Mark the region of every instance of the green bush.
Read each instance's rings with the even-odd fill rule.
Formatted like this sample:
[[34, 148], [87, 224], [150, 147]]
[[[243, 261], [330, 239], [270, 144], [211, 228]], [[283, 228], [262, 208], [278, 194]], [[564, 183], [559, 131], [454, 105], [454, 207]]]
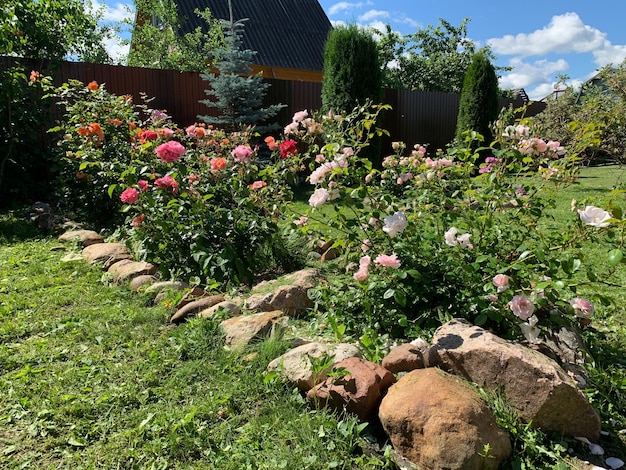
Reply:
[[465, 131], [474, 131], [482, 135], [488, 145], [492, 142], [492, 135], [490, 126], [497, 118], [499, 111], [499, 91], [497, 77], [493, 66], [484, 52], [478, 52], [474, 57], [466, 73], [461, 94], [456, 130], [456, 137], [459, 141], [463, 140]]
[[222, 283], [251, 283], [257, 273], [270, 269], [294, 267], [283, 248], [278, 254], [277, 241], [281, 236], [278, 225], [281, 204], [290, 197], [289, 185], [300, 166], [295, 142], [265, 142], [253, 148], [250, 143], [255, 136], [244, 133], [227, 133], [202, 125], [193, 125], [179, 130], [163, 112], [134, 106], [130, 98], [112, 95], [94, 82], [85, 87], [81, 82], [71, 82], [58, 90], [67, 111], [67, 119], [63, 126], [63, 170], [64, 186], [70, 200], [83, 217], [111, 228], [122, 225], [137, 253], [144, 259], [156, 263], [164, 274], [214, 287]]

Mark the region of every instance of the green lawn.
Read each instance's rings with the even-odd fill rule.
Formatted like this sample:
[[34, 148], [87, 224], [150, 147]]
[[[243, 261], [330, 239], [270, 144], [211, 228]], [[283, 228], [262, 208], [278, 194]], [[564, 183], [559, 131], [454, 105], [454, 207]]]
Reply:
[[[255, 344], [243, 356], [224, 349], [216, 321], [195, 320], [176, 327], [168, 324], [171, 308], [150, 305], [148, 299], [117, 286], [108, 285], [101, 272], [81, 261], [64, 263], [59, 260], [66, 254], [53, 236], [41, 236], [19, 213], [0, 214], [0, 468], [96, 468], [259, 469], [394, 468], [382, 457], [365, 454], [355, 419], [309, 409], [299, 393], [262, 375], [268, 362], [289, 347], [288, 341], [276, 340]], [[603, 293], [616, 299], [613, 305], [598, 309], [593, 328], [584, 333], [596, 361], [590, 365], [589, 396], [602, 415], [604, 429], [610, 432], [601, 442], [608, 454], [626, 460], [626, 435], [617, 433], [626, 427], [626, 297], [622, 290], [606, 285]], [[573, 216], [569, 208], [570, 200], [605, 194], [622, 176], [622, 171], [614, 167], [584, 169], [579, 182], [561, 193], [555, 213], [555, 229]], [[517, 452], [527, 452], [526, 468], [549, 468], [537, 455], [571, 445], [581, 457], [590, 458], [579, 443], [529, 432], [519, 425]], [[626, 270], [621, 266], [610, 283], [626, 285]]]

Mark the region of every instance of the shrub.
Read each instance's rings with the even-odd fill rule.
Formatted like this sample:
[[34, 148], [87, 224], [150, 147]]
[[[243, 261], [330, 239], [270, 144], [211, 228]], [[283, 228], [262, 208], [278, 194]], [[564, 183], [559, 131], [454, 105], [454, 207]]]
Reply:
[[[530, 121], [507, 126], [504, 115], [495, 131], [496, 141], [485, 162], [481, 163], [470, 141], [430, 157], [424, 147], [417, 145], [408, 152], [404, 143], [394, 142], [395, 153], [384, 159], [382, 171], [375, 170], [354, 151], [345, 151], [369, 126], [341, 126], [334, 120], [325, 120], [315, 127], [315, 138], [327, 143], [316, 148], [318, 165], [311, 174], [310, 182], [317, 187], [310, 200], [311, 209], [307, 219], [327, 223], [342, 234], [336, 242], [344, 248], [348, 270], [353, 276], [342, 283], [319, 288], [315, 296], [319, 306], [356, 333], [370, 329], [400, 337], [412, 336], [453, 316], [461, 316], [510, 338], [524, 335], [529, 342], [537, 342], [542, 330], [563, 323], [575, 326], [591, 314], [590, 302], [577, 296], [577, 286], [597, 281], [593, 259], [586, 259], [581, 247], [584, 240], [610, 231], [609, 246], [619, 247], [623, 240], [610, 228], [623, 226], [620, 208], [580, 210], [580, 221], [573, 218], [570, 232], [556, 233], [544, 229], [556, 192], [576, 177], [576, 167], [559, 143], [540, 139]], [[317, 216], [317, 208], [324, 204], [335, 204], [336, 212], [329, 221]], [[610, 263], [620, 263], [618, 248], [615, 257], [609, 258]]]
[[493, 66], [484, 52], [478, 52], [474, 57], [466, 73], [461, 94], [456, 131], [456, 139], [462, 140], [466, 131], [474, 131], [483, 136], [487, 144], [491, 143], [492, 137], [490, 127], [499, 115], [499, 93], [497, 77]]
[[51, 190], [51, 172], [55, 161], [48, 150], [51, 139], [46, 134], [46, 129], [52, 124], [52, 117], [49, 108], [52, 100], [47, 95], [52, 87], [51, 78], [33, 70], [28, 77], [22, 67], [16, 66], [3, 72], [0, 82], [0, 199], [3, 205], [9, 206], [15, 203], [21, 203], [49, 197]]
[[[383, 98], [383, 92], [382, 83], [383, 77], [377, 45], [371, 34], [355, 25], [337, 27], [332, 30], [325, 45], [324, 58], [324, 80], [322, 86], [322, 108], [324, 112], [332, 111], [338, 114], [348, 113], [356, 107], [363, 105], [367, 102], [380, 103]], [[381, 142], [375, 138], [370, 141], [370, 148], [364, 153], [376, 166], [380, 161]]]
[[[216, 287], [220, 283], [252, 283], [255, 274], [267, 269], [286, 268], [277, 264], [277, 260], [287, 263], [290, 259], [283, 251], [273, 257], [280, 234], [277, 222], [282, 202], [290, 197], [289, 183], [300, 166], [296, 147], [281, 155], [279, 143], [271, 141], [255, 148], [248, 145], [253, 136], [247, 133], [228, 133], [201, 125], [192, 125], [179, 130], [162, 111], [152, 110], [141, 120], [145, 105], [134, 108], [130, 97], [116, 97], [94, 83], [86, 87], [78, 81], [62, 86], [60, 93], [66, 105], [68, 119], [64, 126], [64, 175], [68, 180], [67, 188], [79, 199], [86, 214], [96, 208], [106, 210], [110, 223], [125, 215], [124, 230], [142, 258], [156, 263], [164, 274]], [[258, 158], [262, 154], [270, 156], [266, 159]], [[76, 187], [75, 182], [87, 184]]]

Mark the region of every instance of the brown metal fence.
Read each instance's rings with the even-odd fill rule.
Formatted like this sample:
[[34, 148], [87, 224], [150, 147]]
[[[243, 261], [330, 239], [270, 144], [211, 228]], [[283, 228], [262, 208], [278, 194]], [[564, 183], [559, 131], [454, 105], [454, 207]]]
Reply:
[[[111, 65], [68, 62], [63, 62], [55, 75], [55, 83], [60, 84], [72, 78], [87, 83], [93, 80], [105, 85], [109, 92], [119, 95], [132, 95], [138, 103], [140, 92], [151, 98], [150, 107], [167, 110], [177, 124], [184, 126], [196, 122], [198, 115], [212, 114], [216, 111], [198, 102], [206, 98], [205, 89], [208, 85], [198, 73]], [[386, 89], [384, 101], [393, 108], [384, 115], [383, 127], [390, 132], [392, 140], [402, 141], [411, 146], [416, 143], [428, 144], [431, 150], [445, 147], [454, 137], [460, 98], [459, 94]], [[265, 79], [271, 85], [265, 97], [265, 105], [281, 103], [287, 105], [275, 119], [281, 125], [287, 125], [296, 111], [321, 109], [321, 83]], [[0, 57], [0, 72], [20, 62], [29, 69], [28, 61], [7, 57]], [[533, 103], [526, 115], [534, 115], [544, 109], [545, 103]], [[500, 104], [505, 107], [512, 103], [517, 108], [524, 102], [503, 99]]]

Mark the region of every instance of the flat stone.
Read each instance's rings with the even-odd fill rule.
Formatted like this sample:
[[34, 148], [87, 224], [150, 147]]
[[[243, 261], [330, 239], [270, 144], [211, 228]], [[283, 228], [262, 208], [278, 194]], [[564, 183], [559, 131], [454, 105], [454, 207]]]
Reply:
[[263, 312], [255, 314], [238, 316], [225, 320], [220, 323], [220, 327], [225, 334], [225, 344], [231, 346], [241, 348], [253, 341], [275, 333], [277, 328], [281, 328], [280, 322], [284, 317], [282, 311], [274, 311], [270, 312]]
[[202, 311], [222, 302], [226, 299], [221, 295], [209, 295], [186, 303], [174, 313], [170, 320], [171, 323], [181, 323], [189, 317], [197, 314]]
[[[351, 344], [343, 343], [334, 345], [315, 342], [301, 344], [275, 359], [271, 361], [267, 367], [268, 371], [277, 371], [292, 384], [305, 392], [324, 380], [328, 377], [327, 372], [331, 369], [334, 364], [350, 357], [360, 357], [360, 352], [358, 348]], [[328, 367], [323, 370], [314, 371], [311, 358], [320, 360], [326, 357], [333, 358]]]
[[84, 258], [90, 265], [101, 264], [105, 264], [109, 267], [116, 262], [125, 259], [130, 259], [132, 258], [128, 249], [124, 244], [118, 243], [97, 243], [85, 247], [82, 252]]
[[141, 275], [136, 277], [135, 277], [130, 281], [129, 288], [133, 291], [139, 291], [145, 286], [149, 285], [155, 282], [157, 278], [152, 275]]
[[112, 275], [114, 283], [119, 283], [129, 281], [135, 277], [142, 275], [150, 275], [155, 274], [157, 270], [156, 266], [150, 263], [125, 259], [117, 262], [110, 267], [107, 271]]
[[77, 242], [81, 243], [84, 247], [89, 246], [93, 244], [100, 243], [104, 243], [104, 238], [100, 234], [96, 232], [91, 230], [86, 230], [80, 229], [78, 230], [71, 230], [64, 233], [58, 237], [58, 242]]
[[198, 317], [208, 318], [214, 316], [218, 310], [225, 310], [230, 317], [241, 315], [241, 310], [240, 306], [230, 301], [223, 301], [203, 310], [198, 313]]

